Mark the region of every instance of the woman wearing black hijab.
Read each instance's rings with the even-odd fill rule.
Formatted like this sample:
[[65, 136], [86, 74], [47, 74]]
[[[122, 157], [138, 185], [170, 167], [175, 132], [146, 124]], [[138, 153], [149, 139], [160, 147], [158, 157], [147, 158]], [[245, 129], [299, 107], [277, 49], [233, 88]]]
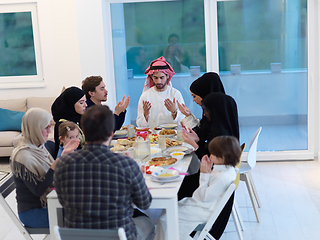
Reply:
[[[193, 101], [202, 107], [202, 100], [209, 94], [213, 92], [217, 92], [225, 94], [225, 90], [218, 74], [214, 72], [208, 72], [203, 75], [193, 82], [190, 86], [190, 92], [193, 98]], [[199, 121], [190, 111], [187, 107], [183, 104], [178, 103], [179, 110], [187, 117], [182, 120], [182, 124], [188, 128], [193, 129], [200, 139], [198, 143], [199, 149], [195, 152], [200, 160], [205, 154], [210, 154], [205, 146], [207, 141], [209, 142], [212, 138], [208, 139], [209, 138], [208, 134], [210, 126], [206, 120], [206, 116], [202, 116], [202, 118], [199, 123]]]
[[86, 101], [85, 93], [81, 89], [77, 87], [70, 87], [63, 91], [60, 95], [53, 103], [51, 109], [54, 121], [55, 121], [54, 135], [55, 145], [55, 157], [59, 149], [60, 140], [59, 139], [59, 133], [58, 129], [61, 122], [60, 120], [66, 120], [71, 121], [79, 125], [80, 123], [81, 116], [84, 112], [87, 106]]

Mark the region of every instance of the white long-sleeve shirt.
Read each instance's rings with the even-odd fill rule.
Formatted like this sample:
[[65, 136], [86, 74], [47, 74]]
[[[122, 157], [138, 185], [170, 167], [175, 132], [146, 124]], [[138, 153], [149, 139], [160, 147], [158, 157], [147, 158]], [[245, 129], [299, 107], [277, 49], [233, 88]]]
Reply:
[[[200, 184], [193, 194], [193, 196], [185, 198], [179, 201], [178, 205], [179, 225], [179, 230], [180, 240], [184, 240], [189, 239], [189, 235], [193, 230], [199, 223], [207, 221], [211, 214], [212, 213], [208, 210], [213, 204], [217, 205], [222, 195], [227, 189], [232, 182], [236, 179], [237, 172], [235, 168], [231, 166], [221, 165], [215, 165], [213, 171], [210, 173], [200, 173], [200, 178], [199, 180]], [[159, 220], [157, 227], [157, 231], [154, 240], [167, 239], [166, 233], [167, 231], [166, 215], [162, 215]]]
[[[138, 105], [138, 115], [136, 121], [137, 127], [145, 127], [149, 126], [150, 119], [155, 121], [155, 127], [165, 123], [180, 123], [184, 117], [184, 116], [179, 110], [176, 105], [177, 111], [177, 115], [174, 120], [170, 111], [168, 111], [164, 104], [164, 100], [168, 98], [172, 101], [174, 97], [180, 103], [184, 103], [182, 95], [178, 90], [170, 86], [168, 86], [166, 90], [162, 92], [158, 92], [153, 87], [144, 92], [140, 97]], [[143, 101], [149, 101], [151, 104], [151, 108], [149, 118], [149, 122], [147, 122], [144, 116], [143, 105]]]

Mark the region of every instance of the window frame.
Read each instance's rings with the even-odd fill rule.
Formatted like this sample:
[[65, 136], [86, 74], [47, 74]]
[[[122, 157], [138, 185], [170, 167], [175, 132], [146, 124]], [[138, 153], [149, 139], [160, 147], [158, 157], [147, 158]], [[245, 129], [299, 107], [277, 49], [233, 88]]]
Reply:
[[[319, 134], [318, 123], [316, 127], [316, 122], [320, 117], [320, 111], [318, 111], [319, 101], [315, 94], [319, 91], [319, 85], [317, 80], [319, 76], [317, 69], [318, 67], [318, 58], [314, 51], [313, 52], [309, 49], [317, 49], [317, 44], [319, 36], [319, 32], [318, 25], [320, 21], [317, 17], [317, 14], [320, 10], [320, 6], [316, 1], [308, 0], [308, 149], [306, 150], [289, 151], [269, 152], [259, 152], [257, 155], [257, 160], [279, 161], [284, 160], [303, 160], [314, 159], [315, 156], [320, 154], [320, 150], [316, 155], [315, 150], [315, 145], [317, 140], [318, 149], [320, 149], [320, 142], [316, 136], [315, 131]], [[206, 60], [207, 66], [207, 72], [214, 71], [219, 73], [218, 46], [217, 12], [217, 1], [232, 1], [230, 0], [204, 0], [205, 30], [206, 52], [209, 53]], [[111, 85], [112, 92], [115, 93], [114, 71], [112, 39], [106, 36], [111, 36], [112, 32], [111, 27], [110, 4], [115, 3], [142, 2], [147, 2], [142, 0], [105, 0], [103, 3], [105, 7], [104, 11], [109, 12], [103, 16], [110, 16], [105, 18], [105, 38], [106, 56], [107, 79], [108, 89]], [[115, 100], [116, 96], [115, 95], [109, 97]], [[244, 153], [244, 160], [246, 156], [246, 153]], [[163, 0], [155, 0], [159, 2]]]
[[42, 60], [40, 44], [40, 39], [38, 19], [37, 8], [37, 3], [14, 3], [12, 4], [1, 4], [0, 13], [8, 13], [27, 12], [31, 12], [32, 28], [33, 32], [34, 48], [35, 57], [37, 74], [35, 75], [13, 76], [0, 76], [0, 89], [21, 88], [30, 88], [43, 87], [45, 86], [44, 81], [43, 75]]

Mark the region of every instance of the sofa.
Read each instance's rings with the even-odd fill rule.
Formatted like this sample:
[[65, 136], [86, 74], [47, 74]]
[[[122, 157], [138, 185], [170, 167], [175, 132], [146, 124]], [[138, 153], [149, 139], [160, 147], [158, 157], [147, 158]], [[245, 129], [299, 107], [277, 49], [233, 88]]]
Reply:
[[[21, 112], [25, 112], [29, 109], [34, 107], [38, 107], [43, 109], [51, 113], [51, 107], [56, 97], [29, 97], [27, 98], [16, 99], [4, 100], [0, 100], [0, 108], [15, 111]], [[6, 157], [10, 156], [14, 147], [13, 144], [13, 139], [17, 137], [17, 136], [22, 133], [18, 130], [14, 131], [10, 130], [11, 131], [6, 131], [0, 130], [0, 157]], [[54, 121], [52, 127], [52, 131], [50, 135], [48, 140], [54, 141]], [[0, 115], [0, 122], [2, 117], [4, 117]]]

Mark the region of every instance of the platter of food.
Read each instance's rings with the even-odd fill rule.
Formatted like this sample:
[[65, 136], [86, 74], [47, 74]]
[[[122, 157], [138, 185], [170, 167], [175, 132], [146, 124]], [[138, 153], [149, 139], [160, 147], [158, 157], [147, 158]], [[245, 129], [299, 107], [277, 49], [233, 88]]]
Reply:
[[148, 164], [149, 166], [153, 165], [156, 166], [165, 167], [172, 166], [177, 163], [177, 159], [176, 158], [168, 157], [156, 157], [152, 158], [149, 162], [148, 160]]
[[173, 140], [175, 139], [166, 138], [166, 148], [177, 146], [179, 146], [183, 145], [183, 142], [181, 141]]
[[164, 169], [161, 171], [155, 171], [151, 173], [153, 179], [160, 181], [170, 181], [175, 180], [180, 177], [179, 172], [177, 170], [169, 169]]
[[193, 152], [194, 150], [194, 149], [191, 145], [184, 142], [183, 141], [181, 145], [167, 147], [167, 149], [163, 151], [163, 155], [164, 154], [169, 156], [172, 152], [184, 152], [185, 154], [189, 154]]
[[128, 150], [129, 148], [134, 147], [135, 143], [134, 141], [131, 141], [127, 139], [117, 139], [117, 141], [110, 150], [113, 152], [124, 152]]
[[165, 124], [161, 124], [160, 127], [167, 129], [172, 129], [178, 127], [176, 126], [180, 126], [178, 124], [174, 123], [169, 123]]
[[158, 134], [149, 134], [150, 144], [157, 144], [158, 142]]
[[172, 129], [164, 129], [162, 130], [161, 130], [157, 133], [160, 135], [162, 135], [168, 137], [172, 137], [176, 135], [177, 133], [177, 131]]

